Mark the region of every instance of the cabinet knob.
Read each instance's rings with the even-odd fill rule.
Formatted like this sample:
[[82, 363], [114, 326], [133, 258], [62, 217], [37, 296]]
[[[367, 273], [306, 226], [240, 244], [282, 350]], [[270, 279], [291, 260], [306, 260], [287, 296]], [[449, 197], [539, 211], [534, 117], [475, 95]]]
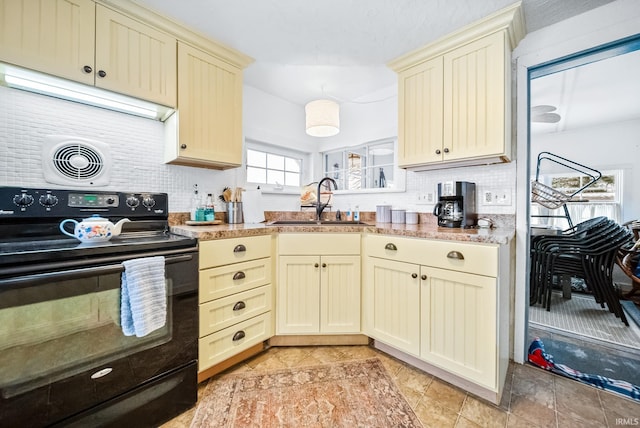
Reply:
[[93, 71], [91, 66], [87, 65], [86, 64], [83, 68], [83, 71], [88, 74], [93, 72], [91, 71]]
[[416, 277], [417, 279], [418, 275], [417, 273], [413, 273], [412, 275], [411, 273], [411, 277], [415, 279]]
[[102, 78], [104, 78], [106, 76], [106, 72], [103, 70], [99, 70], [98, 72], [98, 76]]
[[424, 280], [428, 279], [427, 278], [427, 276], [423, 274], [422, 276], [421, 274], [421, 279]]
[[233, 307], [233, 311], [238, 311], [246, 308], [246, 306], [245, 302], [241, 301], [238, 301]]
[[236, 246], [233, 251], [234, 253], [245, 252], [246, 252], [246, 247], [242, 244], [240, 244]]
[[458, 251], [450, 251], [447, 255], [446, 257], [449, 258], [453, 259], [464, 260], [464, 257], [462, 253]]
[[444, 153], [449, 153], [449, 149], [448, 148], [444, 148]]
[[235, 341], [237, 341], [243, 339], [245, 336], [245, 332], [241, 330], [241, 331], [236, 332], [233, 336], [232, 340]]
[[181, 150], [182, 149], [186, 149], [187, 147], [187, 145], [183, 143], [183, 144], [180, 145]]
[[441, 153], [440, 149], [438, 149], [434, 152], [438, 155], [442, 154]]
[[393, 243], [389, 243], [385, 245], [385, 249], [388, 250], [393, 251], [397, 251], [397, 247]]
[[319, 266], [318, 262], [317, 264], [316, 262], [314, 265], [315, 268], [318, 268]]
[[245, 273], [243, 271], [239, 271], [234, 274], [232, 279], [234, 280], [238, 280], [243, 279], [246, 277]]
[[325, 268], [327, 267], [327, 264], [326, 263], [322, 263], [322, 267]]

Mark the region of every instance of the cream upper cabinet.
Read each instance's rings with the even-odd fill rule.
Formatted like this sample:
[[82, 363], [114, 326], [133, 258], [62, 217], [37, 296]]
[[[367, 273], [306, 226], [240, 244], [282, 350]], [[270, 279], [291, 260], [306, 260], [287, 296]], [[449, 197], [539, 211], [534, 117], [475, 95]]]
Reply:
[[516, 4], [431, 44], [392, 61], [389, 66], [398, 73], [399, 112], [398, 147], [398, 162], [401, 167], [418, 170], [509, 161], [511, 157], [511, 147], [510, 52], [524, 35], [524, 28], [521, 8]]
[[399, 76], [399, 112], [398, 145], [398, 162], [400, 167], [442, 161], [443, 129], [443, 57], [438, 57], [401, 72]]
[[95, 86], [171, 107], [176, 107], [176, 38], [103, 6], [96, 5], [95, 74]]
[[90, 85], [94, 85], [95, 13], [95, 3], [90, 0], [0, 0], [0, 60], [9, 63], [31, 69], [37, 70]]
[[242, 161], [242, 69], [220, 59], [183, 43], [178, 43], [178, 113], [170, 118], [166, 125], [174, 128], [167, 143], [165, 154], [165, 162], [169, 163], [222, 169], [240, 166]]
[[360, 333], [360, 234], [318, 234], [306, 233], [304, 234], [280, 234], [279, 239], [277, 302], [277, 334], [347, 334]]
[[6, 62], [157, 103], [171, 107], [176, 107], [176, 38], [90, 0], [0, 0], [0, 23], [0, 60]]

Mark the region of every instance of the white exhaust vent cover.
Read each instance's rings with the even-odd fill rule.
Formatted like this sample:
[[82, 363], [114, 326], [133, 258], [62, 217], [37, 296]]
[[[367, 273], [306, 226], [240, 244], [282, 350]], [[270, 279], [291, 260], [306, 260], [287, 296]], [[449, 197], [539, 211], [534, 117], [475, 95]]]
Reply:
[[110, 180], [111, 158], [109, 145], [103, 142], [70, 136], [51, 135], [46, 137], [43, 146], [42, 159], [44, 178], [49, 183], [71, 186], [103, 186], [108, 185]]

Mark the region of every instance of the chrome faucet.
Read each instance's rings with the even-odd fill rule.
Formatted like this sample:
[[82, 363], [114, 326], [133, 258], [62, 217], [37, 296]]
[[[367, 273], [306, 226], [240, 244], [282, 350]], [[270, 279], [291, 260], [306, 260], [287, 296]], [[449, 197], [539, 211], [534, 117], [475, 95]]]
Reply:
[[[317, 191], [316, 196], [317, 194], [316, 211], [316, 221], [320, 221], [322, 212], [329, 203], [321, 203], [321, 187], [326, 180], [333, 184], [334, 190], [338, 190], [337, 184], [334, 179], [329, 177], [325, 177], [320, 180], [317, 187]], [[331, 190], [330, 186], [329, 184], [329, 190]]]

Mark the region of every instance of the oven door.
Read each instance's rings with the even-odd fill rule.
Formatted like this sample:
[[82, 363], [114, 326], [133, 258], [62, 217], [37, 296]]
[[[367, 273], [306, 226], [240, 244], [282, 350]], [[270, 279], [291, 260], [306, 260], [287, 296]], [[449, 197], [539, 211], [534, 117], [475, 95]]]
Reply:
[[[165, 279], [167, 294], [167, 321], [165, 326], [143, 337], [125, 336], [120, 325], [120, 296], [122, 264], [111, 260], [107, 263], [92, 261], [92, 265], [37, 273], [0, 280], [0, 426], [46, 426], [92, 408], [194, 362], [197, 357], [197, 317], [198, 257], [195, 251], [165, 256]], [[157, 252], [137, 257], [163, 255]]]

